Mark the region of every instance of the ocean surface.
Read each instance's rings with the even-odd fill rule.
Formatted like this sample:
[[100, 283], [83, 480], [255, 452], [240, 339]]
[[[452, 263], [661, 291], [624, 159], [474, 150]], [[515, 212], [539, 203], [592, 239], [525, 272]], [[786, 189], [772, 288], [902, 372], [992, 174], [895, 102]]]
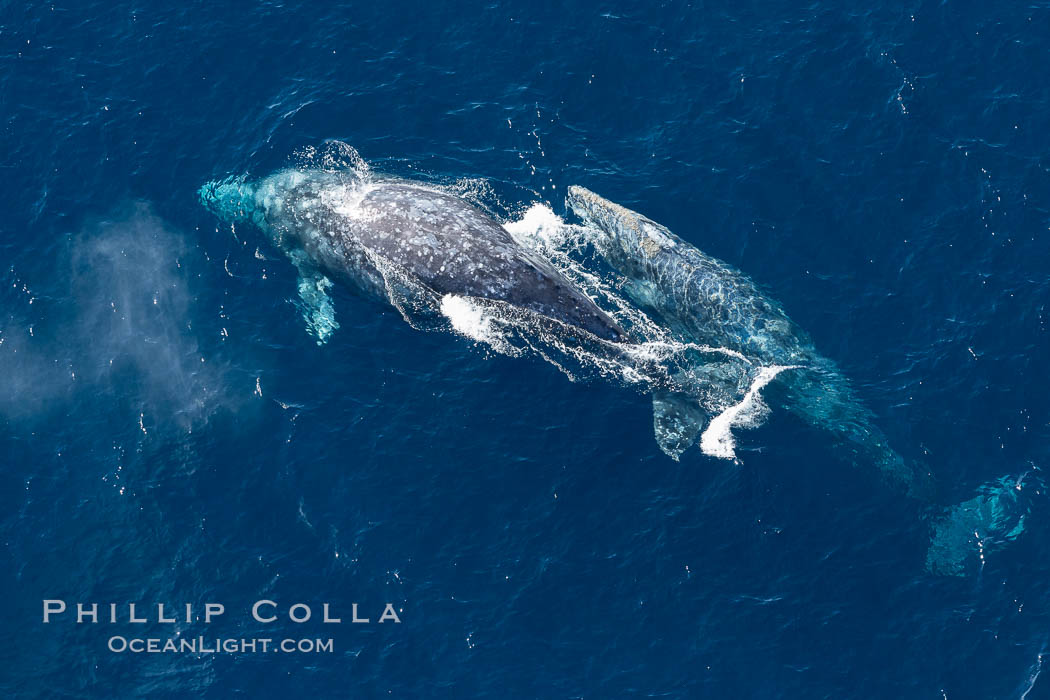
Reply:
[[[0, 695], [13, 698], [475, 698], [1050, 698], [1043, 660], [1050, 648], [1050, 509], [1038, 483], [1050, 465], [1050, 81], [1050, 3], [874, 2], [514, 3], [54, 3], [0, 4], [0, 601]], [[468, 194], [509, 224], [534, 211], [566, 221], [565, 188], [579, 184], [644, 214], [756, 280], [842, 369], [899, 454], [929, 466], [942, 505], [963, 502], [996, 478], [1028, 476], [1033, 503], [1017, 541], [975, 552], [963, 576], [934, 575], [924, 565], [934, 511], [884, 484], [869, 467], [832, 450], [827, 435], [776, 409], [760, 427], [736, 433], [737, 460], [711, 458], [695, 447], [674, 462], [653, 441], [651, 398], [620, 380], [572, 381], [542, 358], [508, 358], [458, 333], [417, 331], [391, 310], [334, 287], [337, 330], [324, 345], [307, 333], [297, 302], [295, 268], [255, 230], [223, 224], [197, 202], [202, 183], [230, 176], [261, 176], [352, 147], [377, 172], [420, 180]], [[333, 639], [321, 653], [140, 653], [110, 651], [112, 637]], [[158, 623], [155, 605], [194, 607], [191, 622]], [[75, 603], [101, 603], [100, 623], [75, 624]], [[249, 612], [254, 601], [274, 600], [278, 620], [259, 624]], [[71, 610], [43, 624], [45, 599], [65, 600]], [[297, 625], [287, 613], [298, 602], [312, 607], [313, 619]], [[207, 602], [224, 604], [226, 613], [204, 624]], [[387, 602], [401, 621], [377, 624]], [[320, 622], [324, 602], [343, 624]], [[129, 602], [150, 621], [128, 622]]]

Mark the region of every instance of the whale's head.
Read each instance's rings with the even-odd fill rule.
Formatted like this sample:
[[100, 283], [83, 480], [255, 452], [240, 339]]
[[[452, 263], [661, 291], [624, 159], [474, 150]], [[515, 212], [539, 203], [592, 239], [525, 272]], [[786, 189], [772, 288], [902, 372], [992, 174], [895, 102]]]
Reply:
[[312, 177], [310, 173], [291, 169], [281, 171], [255, 182], [248, 181], [242, 177], [232, 177], [207, 183], [200, 188], [198, 195], [202, 205], [222, 220], [233, 225], [244, 223], [253, 224], [269, 236], [279, 247], [285, 242], [287, 226], [282, 224], [284, 217], [304, 196], [303, 183], [320, 182], [322, 178]]
[[257, 186], [236, 178], [228, 178], [224, 180], [206, 183], [199, 189], [198, 194], [201, 204], [210, 211], [224, 221], [232, 224], [243, 223], [254, 223], [260, 226], [265, 217], [265, 212], [260, 202], [257, 201]]
[[323, 196], [324, 191], [336, 185], [352, 184], [358, 182], [357, 175], [316, 170], [285, 169], [255, 182], [251, 182], [242, 177], [232, 177], [207, 183], [199, 189], [198, 194], [202, 205], [221, 219], [231, 224], [251, 223], [266, 231], [286, 218], [296, 218], [297, 210], [309, 206]]
[[566, 200], [567, 207], [585, 222], [595, 227], [599, 234], [593, 241], [600, 254], [615, 268], [629, 277], [644, 277], [644, 273], [661, 254], [677, 245], [672, 234], [665, 228], [638, 213], [606, 199], [583, 187], [569, 186]]

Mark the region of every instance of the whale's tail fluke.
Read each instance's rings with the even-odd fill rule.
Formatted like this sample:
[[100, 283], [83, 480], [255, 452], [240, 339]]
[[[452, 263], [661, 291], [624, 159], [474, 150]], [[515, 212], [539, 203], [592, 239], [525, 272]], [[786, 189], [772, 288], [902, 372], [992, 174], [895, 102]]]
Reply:
[[926, 561], [927, 570], [935, 575], [963, 576], [974, 561], [982, 567], [989, 551], [1015, 540], [1023, 533], [1026, 520], [1030, 514], [1033, 497], [1042, 494], [1045, 488], [1037, 468], [1016, 477], [1003, 477], [981, 487], [975, 497], [948, 508], [946, 512], [934, 521], [932, 535]]

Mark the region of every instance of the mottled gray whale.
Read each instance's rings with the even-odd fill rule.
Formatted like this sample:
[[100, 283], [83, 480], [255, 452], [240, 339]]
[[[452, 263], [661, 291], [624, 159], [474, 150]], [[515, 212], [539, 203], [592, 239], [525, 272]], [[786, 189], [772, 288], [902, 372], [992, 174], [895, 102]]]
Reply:
[[227, 180], [205, 184], [198, 193], [204, 205], [227, 222], [251, 222], [267, 233], [277, 246], [287, 252], [307, 281], [299, 285], [305, 300], [313, 292], [322, 291], [327, 278], [342, 281], [372, 297], [391, 301], [392, 276], [437, 296], [453, 295], [505, 303], [593, 335], [605, 341], [622, 342], [625, 333], [615, 321], [538, 254], [517, 244], [505, 228], [491, 217], [462, 198], [422, 183], [398, 179], [362, 179], [351, 171], [301, 170], [289, 169], [274, 174], [255, 183]]
[[[566, 205], [596, 231], [591, 241], [604, 260], [628, 281], [624, 288], [635, 303], [650, 310], [686, 339], [738, 352], [751, 362], [725, 362], [704, 369], [702, 381], [748, 388], [739, 406], [753, 399], [755, 390], [774, 378], [786, 389], [786, 407], [810, 424], [833, 433], [855, 464], [874, 464], [888, 480], [924, 503], [933, 503], [933, 480], [928, 469], [897, 454], [835, 364], [817, 351], [808, 335], [790, 319], [778, 303], [764, 295], [746, 275], [701, 251], [656, 222], [581, 187], [569, 187]], [[1020, 478], [1005, 477], [982, 487], [974, 498], [936, 512], [926, 566], [933, 572], [959, 574], [967, 558], [993, 545], [1016, 538], [1022, 532], [1030, 502], [1027, 495], [1041, 491], [1038, 485], [1024, 488], [1025, 475]], [[658, 440], [668, 453], [679, 451], [699, 433], [705, 417], [689, 405], [687, 396], [654, 393], [654, 417]]]

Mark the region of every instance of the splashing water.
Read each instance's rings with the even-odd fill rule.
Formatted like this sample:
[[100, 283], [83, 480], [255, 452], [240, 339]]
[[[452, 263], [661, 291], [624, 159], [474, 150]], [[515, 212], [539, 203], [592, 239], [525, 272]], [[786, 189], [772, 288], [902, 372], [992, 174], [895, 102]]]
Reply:
[[711, 421], [701, 437], [701, 450], [707, 455], [724, 459], [735, 459], [735, 442], [732, 432], [732, 427], [755, 427], [768, 412], [768, 408], [761, 399], [759, 392], [782, 371], [797, 368], [797, 366], [772, 366], [762, 367], [742, 400], [738, 403], [726, 409]]

